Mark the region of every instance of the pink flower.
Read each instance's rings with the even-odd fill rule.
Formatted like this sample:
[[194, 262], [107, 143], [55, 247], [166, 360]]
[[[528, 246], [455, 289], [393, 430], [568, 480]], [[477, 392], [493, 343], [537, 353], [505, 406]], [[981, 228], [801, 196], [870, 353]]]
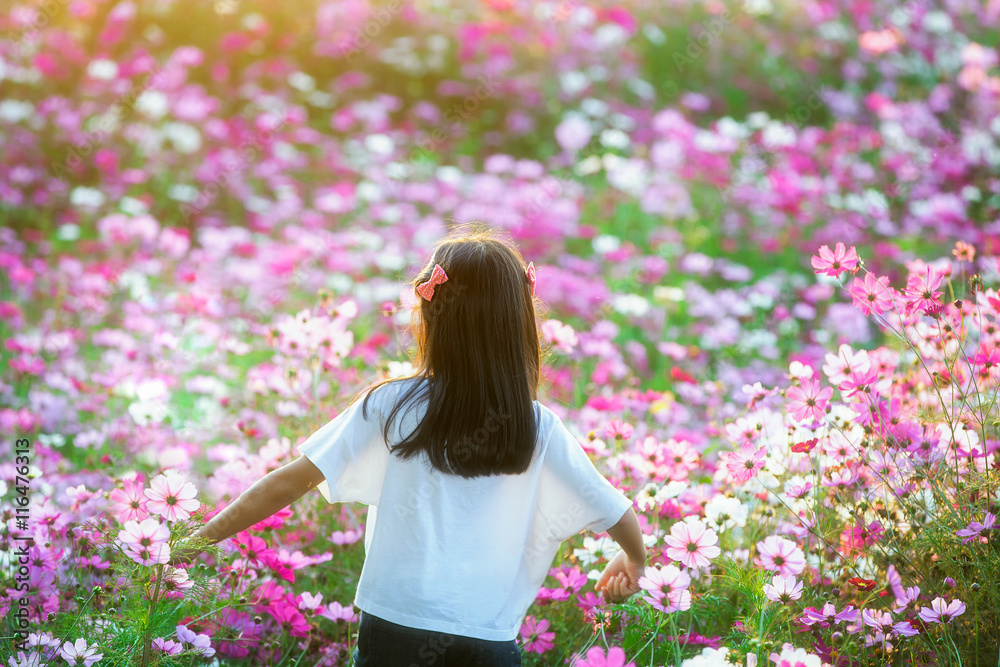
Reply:
[[839, 386], [852, 374], [857, 371], [868, 371], [871, 367], [871, 360], [867, 350], [860, 350], [856, 353], [848, 344], [841, 344], [837, 354], [830, 353], [825, 356], [826, 363], [822, 368], [831, 384]]
[[831, 251], [828, 245], [821, 246], [817, 255], [812, 256], [811, 263], [816, 273], [823, 273], [837, 278], [844, 272], [854, 273], [858, 266], [858, 257], [854, 245], [845, 250], [845, 243], [837, 242], [834, 251]]
[[800, 387], [793, 386], [788, 389], [786, 394], [788, 399], [787, 408], [791, 417], [799, 422], [808, 422], [817, 421], [823, 418], [833, 392], [833, 387], [826, 387], [821, 389], [819, 381], [813, 378], [800, 380]]
[[889, 51], [896, 50], [902, 41], [901, 33], [898, 30], [891, 28], [879, 31], [866, 31], [860, 34], [858, 40], [860, 48], [869, 53], [875, 55], [880, 55]]
[[758, 471], [764, 467], [766, 457], [765, 448], [756, 448], [751, 442], [743, 442], [738, 450], [727, 454], [726, 466], [730, 473], [738, 484], [743, 484], [757, 475]]
[[353, 611], [353, 606], [342, 606], [339, 602], [335, 601], [326, 606], [317, 607], [317, 614], [327, 619], [339, 622], [355, 623], [359, 620], [357, 613]]
[[805, 568], [806, 562], [804, 554], [797, 544], [788, 539], [773, 535], [757, 543], [756, 547], [760, 555], [758, 560], [760, 565], [766, 569], [777, 572], [785, 576], [799, 575]]
[[859, 309], [866, 316], [873, 312], [880, 315], [891, 308], [893, 304], [893, 291], [889, 284], [888, 278], [884, 276], [876, 278], [873, 274], [868, 273], [862, 278], [856, 278], [847, 290], [853, 299], [853, 305]]
[[859, 615], [859, 611], [849, 604], [843, 611], [838, 613], [834, 605], [828, 601], [820, 611], [812, 607], [807, 607], [804, 611], [800, 621], [806, 625], [812, 625], [817, 624], [824, 628], [828, 627], [833, 624], [841, 622], [854, 623], [858, 620]]
[[770, 584], [764, 584], [763, 591], [766, 597], [770, 600], [786, 604], [792, 600], [798, 599], [802, 596], [803, 583], [792, 576], [775, 575]]
[[635, 428], [629, 423], [623, 422], [619, 419], [615, 419], [606, 425], [605, 432], [606, 437], [610, 439], [623, 440], [627, 440], [632, 437]]
[[183, 651], [183, 645], [170, 639], [160, 638], [155, 638], [152, 642], [152, 647], [169, 655], [177, 655]]
[[557, 126], [555, 130], [555, 136], [557, 141], [564, 151], [575, 153], [587, 145], [590, 141], [592, 135], [592, 131], [589, 121], [580, 116], [572, 115], [561, 121]]
[[690, 584], [691, 580], [690, 575], [673, 565], [668, 565], [662, 568], [646, 567], [644, 576], [640, 577], [638, 581], [639, 586], [648, 593], [642, 598], [656, 608], [665, 613], [688, 610], [691, 605], [690, 593], [686, 590]]
[[947, 623], [965, 612], [966, 607], [964, 603], [957, 599], [946, 605], [944, 598], [938, 597], [932, 601], [930, 608], [924, 607], [919, 611], [918, 616], [927, 623]]
[[870, 609], [864, 609], [862, 612], [862, 621], [865, 626], [871, 627], [882, 633], [887, 633], [891, 630], [893, 623], [892, 615], [889, 612]]
[[768, 658], [778, 667], [821, 667], [822, 663], [821, 658], [813, 654], [807, 652], [801, 648], [796, 648], [790, 643], [783, 644], [781, 655], [772, 652]]
[[623, 649], [619, 647], [613, 647], [609, 648], [606, 654], [603, 648], [596, 646], [592, 646], [587, 652], [585, 658], [574, 663], [574, 667], [635, 667], [635, 662], [630, 662], [626, 663], [626, 655]]
[[165, 543], [169, 541], [170, 532], [167, 526], [152, 518], [147, 518], [141, 522], [131, 521], [126, 522], [118, 535], [118, 539], [127, 546], [138, 547], [148, 547], [158, 543]]
[[124, 481], [124, 489], [115, 489], [110, 492], [109, 497], [112, 502], [111, 512], [120, 523], [125, 523], [132, 520], [140, 521], [148, 517], [146, 506], [147, 501], [144, 495], [144, 489], [141, 483], [130, 479]]
[[119, 541], [124, 545], [126, 553], [132, 560], [141, 565], [148, 566], [169, 562], [170, 552], [168, 542], [170, 535], [169, 529], [154, 519], [148, 518], [141, 522], [133, 521], [126, 522], [123, 528], [118, 535]]
[[174, 521], [187, 518], [200, 507], [200, 502], [195, 499], [197, 494], [195, 486], [176, 473], [165, 473], [154, 478], [150, 484], [150, 488], [145, 490], [145, 495], [149, 500], [146, 507], [150, 513], [161, 515], [168, 521]]
[[550, 631], [546, 631], [550, 625], [548, 620], [543, 619], [539, 620], [530, 615], [525, 618], [521, 628], [520, 636], [525, 652], [536, 652], [541, 654], [553, 648], [554, 644], [552, 640], [554, 639], [555, 633]]
[[299, 597], [298, 608], [303, 611], [315, 612], [322, 603], [323, 595], [322, 593], [314, 594], [307, 592], [303, 592]]
[[75, 643], [65, 642], [59, 654], [71, 665], [81, 665], [89, 667], [103, 658], [103, 653], [97, 653], [97, 647], [89, 647], [86, 641], [82, 638], [76, 640]]
[[709, 560], [720, 555], [721, 549], [717, 546], [718, 540], [717, 534], [700, 521], [679, 521], [672, 526], [670, 535], [664, 538], [668, 547], [666, 553], [669, 558], [678, 561], [691, 568], [705, 567], [709, 565]]
[[543, 322], [541, 326], [541, 331], [543, 336], [546, 341], [552, 344], [554, 348], [566, 353], [571, 353], [578, 343], [578, 339], [576, 334], [572, 327], [554, 319], [550, 319]]
[[908, 313], [924, 313], [933, 314], [940, 310], [941, 304], [939, 298], [943, 292], [936, 291], [943, 279], [942, 275], [928, 267], [924, 275], [911, 274], [903, 291], [903, 296], [906, 302], [906, 308]]

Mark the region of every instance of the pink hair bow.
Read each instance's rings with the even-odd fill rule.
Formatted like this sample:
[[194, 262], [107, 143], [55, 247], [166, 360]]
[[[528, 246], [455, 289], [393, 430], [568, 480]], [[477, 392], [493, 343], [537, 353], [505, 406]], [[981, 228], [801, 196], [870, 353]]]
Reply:
[[531, 292], [533, 296], [535, 295], [536, 277], [535, 269], [532, 261], [528, 266], [526, 270], [526, 276], [531, 288]]
[[416, 287], [416, 292], [422, 297], [428, 301], [432, 299], [435, 286], [442, 284], [449, 279], [441, 265], [436, 264], [429, 279]]

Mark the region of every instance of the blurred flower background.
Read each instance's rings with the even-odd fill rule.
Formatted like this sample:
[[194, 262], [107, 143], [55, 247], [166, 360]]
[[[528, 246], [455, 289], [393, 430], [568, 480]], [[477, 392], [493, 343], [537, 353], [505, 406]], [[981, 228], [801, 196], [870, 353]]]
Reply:
[[536, 267], [545, 316], [544, 401], [559, 413], [601, 470], [637, 503], [653, 558], [640, 597], [610, 606], [593, 590], [593, 578], [616, 548], [599, 535], [567, 541], [520, 634], [526, 664], [779, 665], [996, 664], [1000, 565], [996, 538], [1000, 279], [1000, 1], [574, 0], [285, 0], [9, 0], [0, 9], [0, 483], [6, 549], [0, 551], [0, 659], [4, 664], [347, 665], [358, 622], [351, 604], [363, 557], [364, 507], [331, 506], [309, 496], [185, 569], [167, 566], [175, 542], [263, 475], [297, 456], [296, 447], [376, 378], [408, 374], [410, 279], [422, 267], [432, 244], [456, 224], [478, 221], [506, 231]]

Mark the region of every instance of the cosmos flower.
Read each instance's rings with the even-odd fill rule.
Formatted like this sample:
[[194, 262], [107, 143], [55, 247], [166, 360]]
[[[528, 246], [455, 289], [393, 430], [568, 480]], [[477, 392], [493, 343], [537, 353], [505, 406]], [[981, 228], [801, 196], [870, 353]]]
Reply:
[[140, 521], [148, 517], [146, 506], [147, 502], [142, 484], [132, 479], [125, 479], [123, 489], [113, 489], [108, 496], [112, 502], [110, 511], [121, 524], [130, 521]]
[[800, 381], [800, 386], [793, 386], [788, 389], [786, 395], [788, 400], [786, 407], [790, 416], [798, 422], [809, 422], [818, 421], [823, 418], [833, 392], [833, 387], [820, 388], [820, 382], [816, 379], [808, 379]]
[[635, 667], [635, 662], [625, 662], [627, 658], [623, 649], [619, 647], [610, 647], [606, 652], [601, 646], [592, 646], [587, 652], [584, 658], [573, 663], [575, 667]]
[[764, 585], [763, 590], [766, 597], [770, 600], [785, 604], [793, 600], [799, 599], [802, 595], [803, 583], [792, 576], [775, 575], [772, 579], [771, 583]]
[[742, 484], [753, 478], [764, 467], [766, 459], [766, 452], [763, 447], [758, 448], [749, 442], [743, 442], [739, 449], [726, 455], [726, 467], [737, 483]]
[[710, 559], [720, 556], [721, 550], [717, 545], [718, 537], [714, 530], [710, 529], [702, 521], [679, 521], [672, 526], [670, 535], [663, 538], [668, 547], [666, 551], [668, 557], [685, 565], [692, 568], [698, 568], [708, 566]]
[[90, 667], [102, 658], [103, 654], [98, 652], [97, 646], [88, 646], [87, 641], [81, 638], [76, 640], [75, 643], [65, 642], [59, 654], [71, 665], [81, 665], [84, 667]]
[[806, 562], [804, 554], [797, 544], [783, 537], [772, 535], [757, 543], [760, 565], [765, 569], [773, 571], [785, 576], [791, 576], [801, 574], [805, 568]]
[[930, 607], [922, 607], [918, 613], [919, 618], [928, 623], [949, 623], [956, 617], [963, 614], [966, 609], [966, 605], [961, 601], [957, 599], [947, 604], [943, 598], [939, 597], [933, 600]]
[[154, 478], [150, 483], [150, 488], [145, 490], [145, 495], [148, 499], [147, 508], [150, 513], [162, 516], [168, 521], [175, 521], [189, 518], [192, 512], [196, 511], [200, 506], [200, 502], [196, 499], [197, 491], [194, 484], [186, 481], [181, 475], [174, 473], [165, 473]]
[[816, 255], [812, 256], [811, 263], [816, 273], [823, 273], [836, 278], [845, 272], [854, 273], [858, 267], [858, 256], [854, 246], [845, 249], [845, 243], [837, 242], [833, 251], [826, 245], [821, 246]]
[[520, 633], [522, 646], [524, 651], [529, 653], [534, 652], [542, 654], [553, 648], [555, 633], [548, 630], [550, 624], [548, 620], [544, 619], [540, 620], [529, 614], [523, 622]]

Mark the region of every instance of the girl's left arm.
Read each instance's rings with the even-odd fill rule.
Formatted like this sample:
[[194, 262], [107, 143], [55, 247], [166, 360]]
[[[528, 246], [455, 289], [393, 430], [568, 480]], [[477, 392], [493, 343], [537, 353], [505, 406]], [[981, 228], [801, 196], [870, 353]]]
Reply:
[[195, 537], [204, 538], [214, 544], [230, 537], [271, 516], [301, 497], [308, 491], [324, 481], [324, 476], [316, 466], [305, 456], [301, 456], [294, 461], [269, 473], [256, 482], [194, 534]]

